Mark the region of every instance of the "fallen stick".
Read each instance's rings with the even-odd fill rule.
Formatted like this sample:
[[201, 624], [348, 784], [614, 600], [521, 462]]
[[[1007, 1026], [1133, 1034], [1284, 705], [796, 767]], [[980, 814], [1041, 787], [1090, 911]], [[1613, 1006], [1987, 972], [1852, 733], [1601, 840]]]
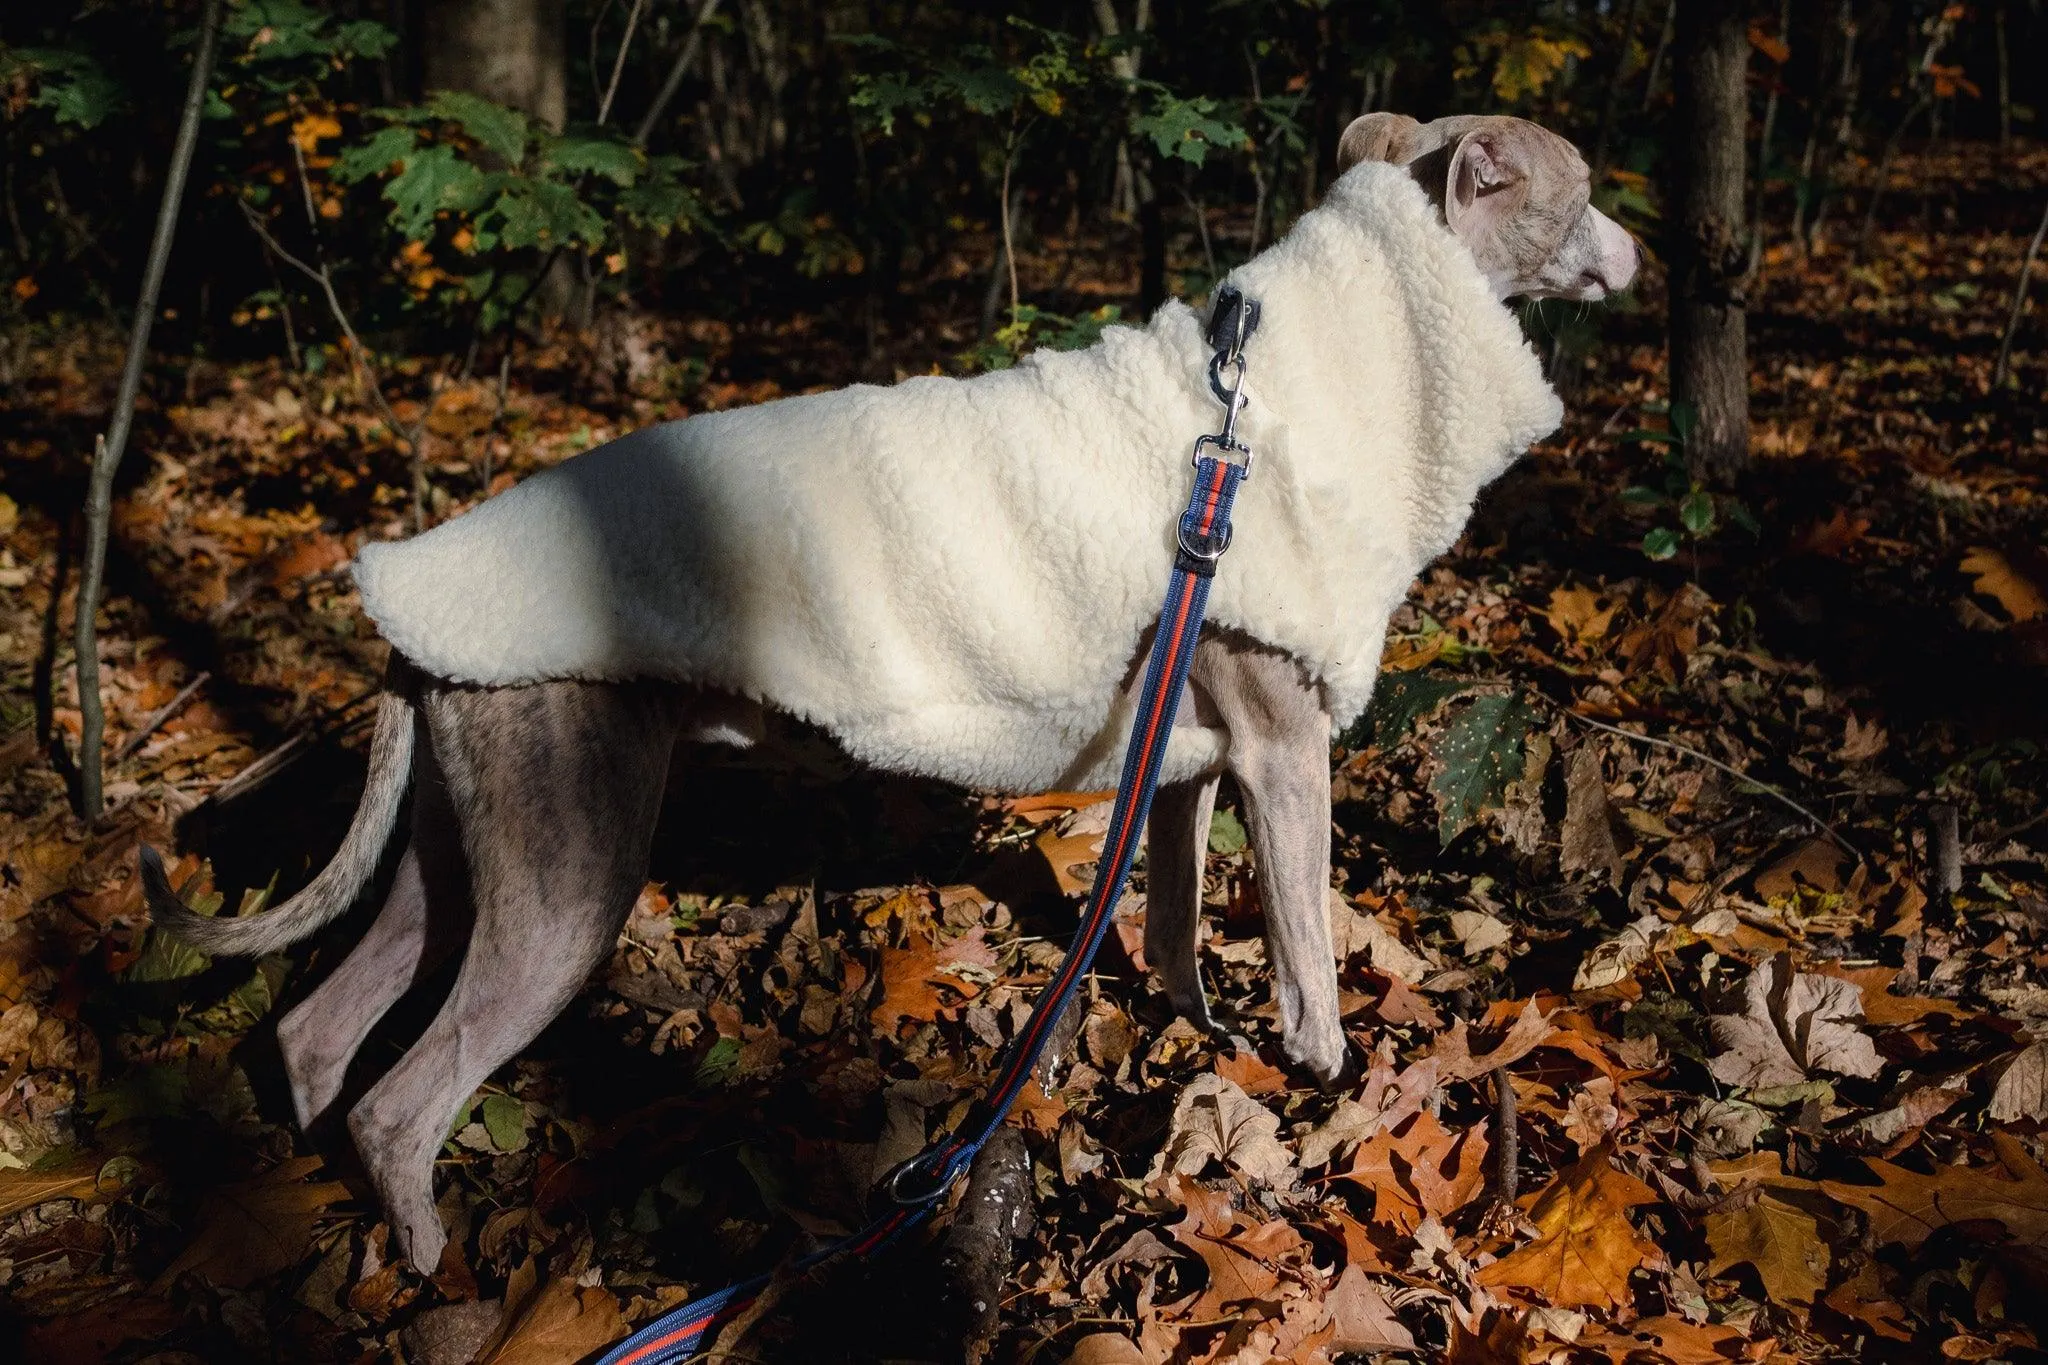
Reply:
[[940, 1257], [941, 1280], [940, 1303], [943, 1320], [958, 1325], [958, 1359], [980, 1365], [994, 1345], [1005, 1287], [1012, 1268], [1014, 1242], [1028, 1233], [1033, 1220], [1029, 1157], [1022, 1136], [1015, 1127], [1000, 1127], [975, 1159], [956, 1218], [945, 1234]]
[[167, 703], [149, 716], [138, 730], [121, 745], [114, 755], [114, 762], [123, 761], [134, 753], [163, 725], [176, 715], [211, 678], [211, 671], [202, 671]]

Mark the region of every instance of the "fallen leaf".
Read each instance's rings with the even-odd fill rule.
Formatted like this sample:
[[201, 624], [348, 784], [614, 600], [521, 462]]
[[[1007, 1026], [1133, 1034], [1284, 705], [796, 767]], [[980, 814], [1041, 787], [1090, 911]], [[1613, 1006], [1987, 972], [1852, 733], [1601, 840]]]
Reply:
[[1454, 1134], [1444, 1128], [1435, 1116], [1425, 1111], [1412, 1118], [1399, 1132], [1383, 1128], [1357, 1146], [1346, 1169], [1338, 1176], [1375, 1194], [1372, 1220], [1407, 1236], [1427, 1218], [1442, 1218], [1458, 1210], [1482, 1191], [1485, 1179], [1484, 1160], [1488, 1147], [1484, 1122]]
[[1581, 586], [1555, 589], [1552, 593], [1544, 615], [1551, 627], [1565, 643], [1583, 646], [1595, 643], [1605, 636], [1618, 609], [1619, 602], [1603, 602], [1602, 595], [1591, 588]]
[[1213, 1159], [1255, 1178], [1280, 1185], [1292, 1185], [1295, 1173], [1293, 1158], [1278, 1140], [1279, 1117], [1250, 1097], [1233, 1082], [1212, 1072], [1197, 1077], [1182, 1089], [1171, 1118], [1167, 1141], [1153, 1163], [1147, 1178], [1155, 1182], [1167, 1173], [1196, 1175]]
[[1374, 915], [1355, 908], [1333, 887], [1326, 896], [1334, 953], [1341, 964], [1362, 952], [1374, 970], [1412, 986], [1423, 980], [1433, 969], [1430, 961], [1406, 945]]
[[1973, 547], [1964, 555], [1960, 566], [1963, 572], [1972, 576], [1974, 591], [1996, 600], [2013, 623], [2025, 622], [2048, 613], [2048, 591], [2016, 568], [2006, 555], [1990, 548]]
[[200, 1231], [191, 1244], [163, 1271], [151, 1289], [158, 1293], [185, 1273], [197, 1273], [218, 1287], [243, 1288], [296, 1264], [303, 1257], [328, 1207], [351, 1197], [346, 1186], [337, 1181], [307, 1181], [324, 1164], [318, 1156], [290, 1158], [257, 1177], [215, 1189], [202, 1207]]
[[1331, 1335], [1326, 1348], [1339, 1353], [1359, 1353], [1417, 1349], [1413, 1335], [1395, 1316], [1385, 1296], [1358, 1266], [1347, 1266], [1326, 1297]]
[[1844, 742], [1835, 752], [1835, 758], [1845, 762], [1859, 762], [1875, 757], [1888, 746], [1888, 733], [1874, 722], [1864, 722], [1852, 714], [1846, 719]]
[[1419, 1113], [1439, 1085], [1439, 1062], [1427, 1057], [1397, 1072], [1390, 1060], [1375, 1058], [1359, 1097], [1343, 1099], [1323, 1123], [1303, 1136], [1298, 1144], [1303, 1166], [1321, 1166], [1385, 1129], [1396, 1127]]
[[1810, 1214], [1766, 1191], [1749, 1204], [1729, 1212], [1709, 1213], [1703, 1221], [1711, 1256], [1706, 1273], [1714, 1276], [1741, 1263], [1753, 1265], [1773, 1301], [1806, 1309], [1825, 1285], [1831, 1261], [1830, 1251], [1820, 1238], [1817, 1220]]
[[1915, 1249], [1938, 1229], [1957, 1224], [1987, 1221], [1999, 1222], [2016, 1241], [2035, 1247], [2048, 1246], [2048, 1179], [2010, 1136], [1996, 1132], [1991, 1139], [2004, 1165], [2017, 1178], [2005, 1179], [1987, 1169], [1942, 1165], [1931, 1176], [1873, 1158], [1865, 1158], [1865, 1164], [1880, 1181], [1876, 1186], [1824, 1180], [1820, 1187], [1828, 1197], [1862, 1210], [1869, 1216], [1871, 1238], [1881, 1245], [1896, 1244]]
[[1612, 1308], [1630, 1303], [1629, 1276], [1661, 1254], [1655, 1244], [1639, 1235], [1627, 1219], [1625, 1210], [1657, 1199], [1650, 1187], [1614, 1167], [1612, 1145], [1603, 1145], [1560, 1173], [1537, 1198], [1529, 1214], [1540, 1233], [1534, 1241], [1477, 1271], [1476, 1282], [1489, 1288], [1524, 1290], [1551, 1306]]
[[1994, 1122], [2036, 1121], [2048, 1120], [2048, 1041], [2037, 1041], [2018, 1053], [1999, 1076], [1987, 1108], [1987, 1114]]
[[514, 1270], [507, 1284], [505, 1313], [496, 1332], [477, 1357], [476, 1365], [551, 1365], [580, 1360], [624, 1337], [628, 1328], [615, 1297], [602, 1287], [580, 1287], [573, 1277], [554, 1276], [539, 1284], [539, 1268], [531, 1257]]
[[1713, 1075], [1725, 1084], [1759, 1088], [1799, 1083], [1818, 1071], [1863, 1078], [1877, 1075], [1882, 1066], [1871, 1039], [1857, 1027], [1863, 1015], [1860, 993], [1851, 983], [1836, 978], [1796, 972], [1789, 953], [1780, 953], [1755, 967], [1744, 983], [1741, 1013], [1713, 1016], [1708, 1020], [1711, 1038], [1721, 1050], [1708, 1065]]
[[1637, 968], [1650, 957], [1655, 948], [1669, 933], [1669, 927], [1656, 914], [1648, 914], [1587, 952], [1575, 975], [1572, 987], [1574, 992], [1604, 989], [1632, 978]]
[[1513, 943], [1513, 932], [1507, 924], [1494, 916], [1481, 911], [1461, 910], [1452, 912], [1449, 918], [1452, 932], [1460, 942], [1464, 956], [1469, 958], [1478, 956]]
[[1442, 1082], [1477, 1079], [1500, 1066], [1510, 1065], [1543, 1044], [1555, 1031], [1533, 999], [1526, 1002], [1505, 1035], [1492, 1049], [1476, 1056], [1471, 1051], [1470, 1031], [1464, 1019], [1455, 1020], [1450, 1030], [1435, 1041], [1427, 1055], [1438, 1061]]
[[949, 1006], [947, 991], [962, 1002], [979, 994], [980, 987], [959, 973], [962, 967], [992, 970], [996, 964], [995, 954], [983, 941], [984, 930], [978, 926], [955, 938], [933, 942], [913, 933], [906, 946], [883, 948], [881, 965], [882, 995], [870, 1014], [873, 1024], [892, 1036], [904, 1021], [932, 1022]]
[[1559, 870], [1569, 877], [1581, 873], [1606, 875], [1611, 886], [1620, 887], [1624, 870], [1623, 858], [1613, 832], [1612, 813], [1602, 770], [1600, 749], [1588, 741], [1574, 750], [1567, 768], [1565, 813], [1560, 828]]
[[1151, 1358], [1131, 1339], [1115, 1332], [1095, 1332], [1080, 1339], [1066, 1358], [1066, 1365], [1152, 1365]]
[[1837, 845], [1826, 839], [1815, 838], [1803, 842], [1755, 877], [1753, 884], [1758, 895], [1769, 902], [1791, 897], [1804, 885], [1824, 893], [1838, 893], [1845, 889], [1841, 871], [1850, 858]]

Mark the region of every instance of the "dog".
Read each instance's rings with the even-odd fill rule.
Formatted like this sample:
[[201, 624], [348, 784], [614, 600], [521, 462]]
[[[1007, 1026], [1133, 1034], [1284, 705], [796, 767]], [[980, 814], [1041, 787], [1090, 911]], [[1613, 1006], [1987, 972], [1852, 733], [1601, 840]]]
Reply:
[[[446, 1243], [431, 1189], [432, 1160], [459, 1106], [570, 1002], [608, 951], [640, 889], [670, 764], [689, 744], [756, 745], [785, 714], [826, 731], [857, 760], [1000, 792], [1112, 786], [1186, 488], [1187, 444], [1216, 423], [1199, 318], [1170, 303], [1144, 328], [1111, 328], [1091, 351], [1035, 355], [1008, 372], [813, 395], [654, 427], [562, 464], [409, 543], [366, 548], [355, 567], [367, 610], [394, 647], [360, 807], [335, 858], [284, 906], [247, 918], [202, 918], [180, 904], [153, 849], [141, 861], [156, 925], [210, 953], [271, 953], [343, 913], [375, 878], [410, 790], [411, 831], [383, 905], [358, 947], [277, 1028], [298, 1120], [310, 1126], [333, 1106], [356, 1048], [390, 1005], [459, 946], [467, 950], [449, 998], [421, 1038], [348, 1114], [348, 1126], [406, 1257], [431, 1269]], [[1265, 315], [1246, 352], [1251, 400], [1243, 425], [1259, 461], [1238, 499], [1237, 546], [1223, 562], [1150, 819], [1145, 956], [1177, 1011], [1210, 1023], [1195, 956], [1204, 852], [1219, 775], [1229, 771], [1245, 799], [1286, 1054], [1327, 1084], [1346, 1064], [1329, 927], [1331, 735], [1369, 700], [1388, 619], [1422, 566], [1456, 539], [1480, 487], [1561, 421], [1561, 410], [1504, 302], [1512, 296], [1596, 300], [1630, 285], [1639, 255], [1629, 234], [1590, 205], [1587, 167], [1569, 143], [1532, 123], [1502, 116], [1418, 120], [1375, 112], [1346, 129], [1330, 194], [1283, 239], [1230, 277]]]

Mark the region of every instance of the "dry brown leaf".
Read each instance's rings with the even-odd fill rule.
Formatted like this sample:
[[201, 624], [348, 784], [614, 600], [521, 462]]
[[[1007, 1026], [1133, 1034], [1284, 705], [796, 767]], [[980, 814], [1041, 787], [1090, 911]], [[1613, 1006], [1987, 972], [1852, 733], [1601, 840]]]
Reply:
[[1741, 1013], [1710, 1017], [1709, 1033], [1721, 1052], [1710, 1061], [1710, 1072], [1725, 1084], [1756, 1088], [1792, 1084], [1807, 1080], [1817, 1071], [1863, 1078], [1877, 1075], [1882, 1066], [1871, 1039], [1857, 1027], [1863, 1016], [1860, 992], [1850, 983], [1837, 978], [1797, 972], [1788, 953], [1780, 953], [1755, 967], [1744, 983]]
[[508, 1280], [505, 1312], [497, 1331], [479, 1354], [476, 1365], [552, 1365], [581, 1360], [624, 1336], [628, 1328], [615, 1297], [602, 1287], [579, 1288], [574, 1278], [557, 1276], [540, 1283], [536, 1259], [529, 1259], [516, 1268]]
[[1402, 1235], [1412, 1234], [1425, 1218], [1443, 1218], [1461, 1208], [1484, 1189], [1484, 1163], [1488, 1145], [1484, 1122], [1452, 1134], [1433, 1115], [1425, 1111], [1411, 1119], [1403, 1131], [1382, 1129], [1357, 1147], [1340, 1177], [1375, 1193], [1373, 1222], [1390, 1227]]
[[1279, 1285], [1279, 1276], [1257, 1256], [1239, 1248], [1230, 1239], [1240, 1220], [1227, 1195], [1199, 1186], [1186, 1179], [1176, 1180], [1176, 1193], [1188, 1211], [1185, 1217], [1171, 1228], [1175, 1240], [1199, 1257], [1208, 1269], [1208, 1283], [1192, 1303], [1183, 1307], [1185, 1315], [1199, 1322], [1219, 1318], [1232, 1305], [1267, 1299]]
[[2002, 552], [1984, 547], [1973, 547], [1964, 556], [1959, 567], [1973, 578], [1973, 590], [1996, 600], [2014, 623], [2029, 621], [2048, 613], [2048, 590], [2021, 572]]
[[1349, 1265], [1330, 1289], [1326, 1299], [1331, 1332], [1326, 1348], [1339, 1353], [1362, 1353], [1417, 1349], [1411, 1332], [1395, 1316], [1387, 1299], [1360, 1268]]
[[1560, 871], [1569, 876], [1584, 873], [1605, 875], [1613, 886], [1620, 887], [1624, 870], [1622, 855], [1613, 833], [1611, 808], [1604, 779], [1599, 747], [1588, 741], [1575, 748], [1567, 767], [1565, 816], [1560, 826]]
[[1427, 1056], [1397, 1073], [1390, 1059], [1375, 1058], [1358, 1098], [1346, 1097], [1323, 1123], [1302, 1137], [1299, 1143], [1300, 1161], [1305, 1166], [1321, 1166], [1379, 1132], [1396, 1127], [1417, 1114], [1439, 1086], [1439, 1063]]
[[68, 1198], [84, 1200], [113, 1197], [133, 1179], [123, 1180], [118, 1167], [110, 1168], [101, 1158], [88, 1156], [45, 1169], [0, 1171], [0, 1219], [51, 1200]]
[[1742, 1333], [1730, 1327], [1711, 1323], [1693, 1324], [1673, 1314], [1640, 1319], [1623, 1329], [1594, 1324], [1579, 1338], [1578, 1346], [1604, 1351], [1610, 1360], [1637, 1365], [1724, 1365], [1751, 1358], [1744, 1349], [1747, 1343]]
[[2036, 1121], [2048, 1120], [2048, 1041], [2037, 1041], [2018, 1053], [2002, 1072], [1995, 1086], [1987, 1108], [1988, 1116], [1995, 1122]]
[[1340, 963], [1362, 953], [1374, 970], [1412, 986], [1424, 979], [1433, 969], [1429, 960], [1406, 945], [1375, 916], [1353, 907], [1336, 889], [1330, 888], [1326, 898], [1334, 951]]
[[1543, 1044], [1555, 1031], [1533, 999], [1526, 1002], [1501, 1041], [1490, 1050], [1476, 1056], [1472, 1053], [1469, 1028], [1463, 1019], [1456, 1020], [1449, 1031], [1437, 1039], [1427, 1055], [1438, 1060], [1442, 1082], [1476, 1079], [1499, 1066], [1510, 1065]]
[[1128, 1337], [1114, 1332], [1096, 1332], [1079, 1339], [1066, 1360], [1066, 1365], [1153, 1365], [1152, 1358]]
[[1876, 1337], [1898, 1342], [1911, 1342], [1915, 1336], [1912, 1320], [1893, 1295], [1882, 1284], [1877, 1263], [1866, 1259], [1856, 1274], [1826, 1294], [1824, 1301], [1829, 1308], [1860, 1323]]
[[1669, 935], [1670, 929], [1656, 914], [1648, 914], [1588, 951], [1577, 970], [1572, 986], [1574, 992], [1604, 989], [1632, 978], [1637, 968], [1650, 957], [1659, 943]]
[[1991, 1138], [2002, 1162], [2017, 1178], [2005, 1179], [1984, 1168], [1942, 1166], [1930, 1176], [1874, 1158], [1865, 1158], [1866, 1166], [1881, 1180], [1876, 1186], [1824, 1180], [1820, 1187], [1827, 1196], [1865, 1211], [1869, 1218], [1871, 1237], [1881, 1245], [1896, 1243], [1912, 1250], [1938, 1229], [1958, 1224], [1990, 1220], [2002, 1224], [2015, 1241], [2037, 1248], [2048, 1245], [2048, 1179], [2011, 1136], [1996, 1132]]
[[1281, 1185], [1292, 1185], [1295, 1175], [1293, 1158], [1278, 1140], [1279, 1118], [1229, 1080], [1212, 1072], [1196, 1077], [1181, 1091], [1171, 1119], [1167, 1141], [1153, 1163], [1147, 1178], [1155, 1181], [1168, 1174], [1196, 1175], [1213, 1159], [1258, 1179]]
[[1766, 1192], [1747, 1205], [1728, 1212], [1710, 1213], [1703, 1219], [1711, 1256], [1706, 1273], [1715, 1276], [1743, 1262], [1753, 1265], [1773, 1301], [1806, 1310], [1825, 1285], [1831, 1261], [1829, 1249], [1820, 1239], [1818, 1222], [1811, 1214]]
[[1612, 1308], [1630, 1303], [1629, 1276], [1662, 1253], [1638, 1233], [1627, 1219], [1625, 1210], [1657, 1199], [1650, 1187], [1613, 1166], [1613, 1147], [1605, 1144], [1565, 1170], [1537, 1197], [1529, 1216], [1540, 1232], [1536, 1240], [1478, 1271], [1476, 1281], [1489, 1288], [1526, 1291], [1550, 1306]]
[[258, 1177], [215, 1189], [203, 1205], [201, 1229], [191, 1244], [162, 1272], [152, 1289], [158, 1293], [184, 1273], [197, 1272], [218, 1287], [243, 1288], [295, 1264], [302, 1258], [329, 1206], [350, 1198], [346, 1185], [335, 1181], [310, 1182], [306, 1178], [322, 1168], [322, 1159], [316, 1156], [290, 1158]]

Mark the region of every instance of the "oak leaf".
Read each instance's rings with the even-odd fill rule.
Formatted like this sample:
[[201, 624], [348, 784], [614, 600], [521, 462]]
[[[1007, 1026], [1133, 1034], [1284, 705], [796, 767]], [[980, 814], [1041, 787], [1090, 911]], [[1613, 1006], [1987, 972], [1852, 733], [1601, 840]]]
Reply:
[[904, 1021], [933, 1022], [949, 1006], [946, 991], [963, 1001], [975, 997], [981, 988], [961, 974], [961, 968], [992, 970], [996, 964], [995, 954], [983, 941], [983, 929], [978, 926], [955, 938], [934, 943], [914, 933], [905, 947], [882, 949], [882, 996], [870, 1014], [873, 1024], [892, 1036]]
[[626, 1335], [627, 1326], [615, 1296], [601, 1287], [580, 1287], [575, 1277], [551, 1276], [542, 1283], [536, 1261], [531, 1258], [514, 1270], [507, 1283], [505, 1312], [498, 1329], [477, 1356], [477, 1365], [555, 1365], [559, 1362], [581, 1360]]
[[2048, 613], [2048, 591], [2019, 570], [2004, 554], [1990, 548], [1974, 547], [1965, 554], [1960, 566], [1962, 571], [1972, 576], [1974, 591], [1996, 600], [2013, 622], [2025, 622]]
[[1471, 1050], [1470, 1029], [1463, 1019], [1456, 1020], [1449, 1031], [1437, 1039], [1427, 1055], [1439, 1063], [1441, 1079], [1446, 1083], [1479, 1078], [1500, 1066], [1511, 1065], [1548, 1040], [1556, 1031], [1532, 998], [1527, 1001], [1502, 1038], [1492, 1049], [1474, 1056]]
[[1529, 1215], [1540, 1233], [1534, 1241], [1481, 1269], [1475, 1279], [1484, 1287], [1527, 1291], [1552, 1306], [1611, 1308], [1629, 1303], [1629, 1276], [1661, 1254], [1655, 1244], [1642, 1237], [1628, 1221], [1625, 1210], [1657, 1199], [1650, 1187], [1613, 1166], [1613, 1146], [1606, 1143], [1563, 1171], [1537, 1197]]
[[1444, 1128], [1435, 1116], [1425, 1111], [1415, 1116], [1399, 1133], [1384, 1128], [1356, 1148], [1349, 1165], [1339, 1176], [1374, 1193], [1373, 1221], [1405, 1235], [1413, 1232], [1426, 1218], [1445, 1218], [1480, 1194], [1485, 1182], [1484, 1160], [1489, 1146], [1484, 1122], [1454, 1134]]
[[2015, 1241], [2037, 1248], [2048, 1246], [2048, 1178], [2009, 1134], [1993, 1133], [1992, 1141], [2002, 1163], [2015, 1178], [2003, 1178], [1984, 1168], [1941, 1166], [1932, 1174], [1924, 1174], [1874, 1158], [1865, 1158], [1866, 1167], [1881, 1181], [1876, 1186], [1824, 1180], [1820, 1188], [1830, 1198], [1862, 1210], [1868, 1216], [1872, 1238], [1880, 1245], [1898, 1244], [1912, 1250], [1939, 1229], [1957, 1224], [1991, 1221], [2001, 1224]]

